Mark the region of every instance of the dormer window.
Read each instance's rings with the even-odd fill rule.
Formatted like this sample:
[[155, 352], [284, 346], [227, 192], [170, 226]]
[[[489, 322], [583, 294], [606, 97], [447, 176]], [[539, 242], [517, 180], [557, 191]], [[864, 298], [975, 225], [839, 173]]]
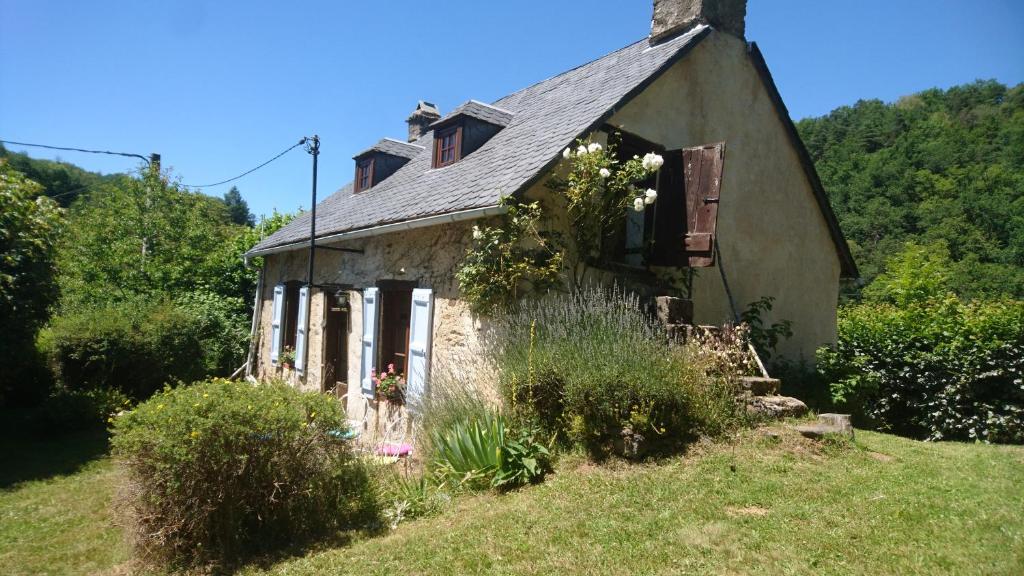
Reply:
[[456, 108], [453, 112], [430, 125], [434, 131], [433, 168], [439, 168], [456, 163], [483, 146], [487, 141], [512, 121], [512, 113], [490, 105], [472, 100]]
[[461, 147], [462, 125], [456, 125], [437, 131], [435, 138], [434, 163], [434, 168], [438, 168], [452, 164], [459, 160], [461, 156]]
[[385, 138], [370, 148], [354, 156], [356, 165], [355, 176], [353, 183], [353, 192], [358, 193], [369, 189], [379, 184], [396, 172], [418, 154], [423, 151], [424, 147], [416, 144], [401, 142], [396, 140]]
[[373, 172], [374, 160], [372, 157], [357, 161], [357, 164], [355, 182], [355, 192], [359, 192], [370, 188], [373, 184]]

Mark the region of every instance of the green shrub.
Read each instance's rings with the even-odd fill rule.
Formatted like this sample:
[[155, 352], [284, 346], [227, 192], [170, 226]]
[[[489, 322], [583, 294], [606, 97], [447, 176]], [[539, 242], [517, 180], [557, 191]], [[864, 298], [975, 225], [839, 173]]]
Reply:
[[347, 443], [337, 439], [346, 427], [344, 413], [336, 398], [314, 393], [302, 393], [282, 383], [255, 385], [243, 382], [214, 381], [165, 390], [114, 421], [113, 452], [127, 471], [124, 504], [140, 555], [149, 559], [181, 565], [218, 563], [226, 566], [255, 555], [307, 543], [339, 531], [377, 521], [376, 500], [367, 473]]
[[517, 434], [507, 434], [502, 448], [501, 463], [492, 483], [495, 487], [511, 487], [540, 482], [550, 470], [551, 453], [547, 446], [538, 439], [542, 433], [537, 427], [523, 430]]
[[703, 342], [672, 343], [667, 333], [643, 309], [637, 297], [618, 292], [593, 289], [569, 295], [554, 295], [520, 304], [515, 310], [497, 319], [492, 349], [507, 403], [518, 418], [539, 423], [548, 434], [571, 440], [595, 457], [632, 452], [627, 445], [639, 442], [648, 450], [670, 451], [699, 434], [716, 434], [735, 424], [737, 417], [733, 379], [737, 372], [731, 367], [715, 365], [719, 358], [729, 358], [729, 354], [708, 354]]
[[902, 308], [889, 303], [861, 304], [840, 309], [837, 346], [818, 350], [818, 368], [830, 384], [834, 402], [854, 414], [859, 424], [917, 438], [1024, 443], [1024, 301], [964, 302], [951, 296], [906, 302]]
[[72, 391], [59, 389], [38, 405], [33, 407], [27, 414], [27, 422], [36, 434], [44, 436], [58, 435], [74, 432], [103, 430], [107, 427], [109, 420], [119, 412], [130, 408], [132, 402], [125, 395], [116, 390], [109, 389], [83, 390]]
[[211, 327], [212, 319], [192, 309], [169, 302], [148, 303], [144, 298], [69, 312], [55, 318], [41, 339], [46, 340], [51, 362], [60, 381], [70, 390], [116, 389], [135, 399], [144, 399], [168, 383], [197, 381], [215, 372], [221, 356], [221, 333]]
[[199, 337], [202, 343], [204, 369], [207, 376], [228, 376], [244, 363], [248, 348], [251, 324], [251, 312], [247, 313], [243, 298], [231, 298], [208, 292], [191, 292], [175, 298], [176, 307], [189, 314], [198, 321]]

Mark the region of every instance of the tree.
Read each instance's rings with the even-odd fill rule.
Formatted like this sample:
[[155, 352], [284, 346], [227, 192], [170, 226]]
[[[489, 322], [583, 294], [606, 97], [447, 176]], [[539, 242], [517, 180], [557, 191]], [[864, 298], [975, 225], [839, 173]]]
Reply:
[[183, 190], [160, 174], [145, 172], [141, 177], [135, 178], [123, 175], [111, 183], [103, 185], [87, 198], [79, 201], [71, 208], [68, 230], [60, 245], [58, 260], [61, 270], [62, 307], [70, 307], [122, 300], [138, 295], [174, 295], [188, 292], [211, 273], [209, 257], [231, 238], [236, 228], [230, 221], [224, 203], [208, 196]]
[[249, 227], [238, 227], [227, 241], [220, 244], [209, 256], [207, 263], [207, 274], [197, 280], [198, 289], [237, 302], [236, 310], [247, 317], [251, 315], [257, 280], [262, 263], [262, 258], [254, 258], [247, 267], [244, 262], [244, 254], [261, 240], [293, 220], [296, 215], [279, 213], [275, 210], [270, 217], [263, 217], [259, 226]]
[[254, 224], [254, 217], [249, 210], [247, 203], [242, 197], [237, 187], [233, 185], [230, 190], [224, 195], [223, 200], [228, 210], [229, 217], [233, 223], [240, 225], [252, 227]]
[[54, 249], [62, 224], [61, 210], [54, 201], [41, 195], [42, 187], [11, 168], [6, 161], [0, 161], [0, 355], [3, 359], [3, 365], [0, 369], [0, 401], [15, 398], [20, 399], [36, 387], [29, 373], [33, 367], [35, 334], [48, 317], [50, 308], [57, 298], [57, 284], [55, 280]]

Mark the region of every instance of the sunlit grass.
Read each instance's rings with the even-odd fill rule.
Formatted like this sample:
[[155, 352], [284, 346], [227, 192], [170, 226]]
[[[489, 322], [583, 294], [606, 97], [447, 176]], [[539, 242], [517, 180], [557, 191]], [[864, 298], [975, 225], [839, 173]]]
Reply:
[[[1024, 447], [915, 442], [881, 434], [858, 432], [856, 443], [814, 443], [784, 431], [771, 435], [762, 430], [745, 432], [729, 443], [700, 445], [685, 456], [652, 464], [595, 466], [578, 457], [565, 457], [547, 482], [504, 495], [461, 496], [439, 515], [405, 523], [382, 537], [359, 536], [350, 544], [243, 570], [243, 575], [500, 573], [505, 574], [668, 574], [1022, 574], [1024, 565]], [[70, 474], [24, 480], [0, 491], [0, 574], [125, 574], [135, 567], [108, 510], [115, 474], [110, 462], [99, 458]]]

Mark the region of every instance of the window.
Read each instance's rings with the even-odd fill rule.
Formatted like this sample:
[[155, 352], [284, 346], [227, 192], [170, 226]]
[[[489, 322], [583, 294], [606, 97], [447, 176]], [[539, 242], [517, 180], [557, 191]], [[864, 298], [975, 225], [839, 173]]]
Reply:
[[385, 371], [389, 364], [394, 364], [397, 372], [408, 375], [408, 359], [410, 328], [410, 315], [412, 299], [412, 288], [397, 287], [395, 288], [385, 288], [381, 290], [381, 318], [378, 371]]
[[438, 130], [435, 134], [433, 164], [434, 169], [452, 164], [459, 160], [461, 156], [462, 126], [453, 126], [445, 129]]
[[370, 188], [373, 184], [373, 175], [374, 161], [373, 157], [357, 161], [356, 175], [354, 189], [356, 193]]
[[[613, 234], [605, 238], [605, 244], [601, 250], [606, 261], [638, 268], [647, 265], [655, 227], [655, 216], [662, 200], [659, 192], [658, 202], [652, 206], [647, 206], [643, 212], [637, 212], [632, 209], [632, 202], [628, 207], [623, 223]], [[613, 130], [609, 139], [616, 142], [616, 158], [621, 164], [636, 155], [641, 156], [650, 152], [663, 153], [663, 147], [631, 134]], [[659, 187], [659, 176], [654, 174], [644, 181], [635, 184], [640, 190]]]
[[285, 348], [295, 349], [297, 336], [299, 308], [299, 293], [301, 286], [299, 282], [289, 282], [285, 284], [284, 303], [284, 319], [283, 344]]

